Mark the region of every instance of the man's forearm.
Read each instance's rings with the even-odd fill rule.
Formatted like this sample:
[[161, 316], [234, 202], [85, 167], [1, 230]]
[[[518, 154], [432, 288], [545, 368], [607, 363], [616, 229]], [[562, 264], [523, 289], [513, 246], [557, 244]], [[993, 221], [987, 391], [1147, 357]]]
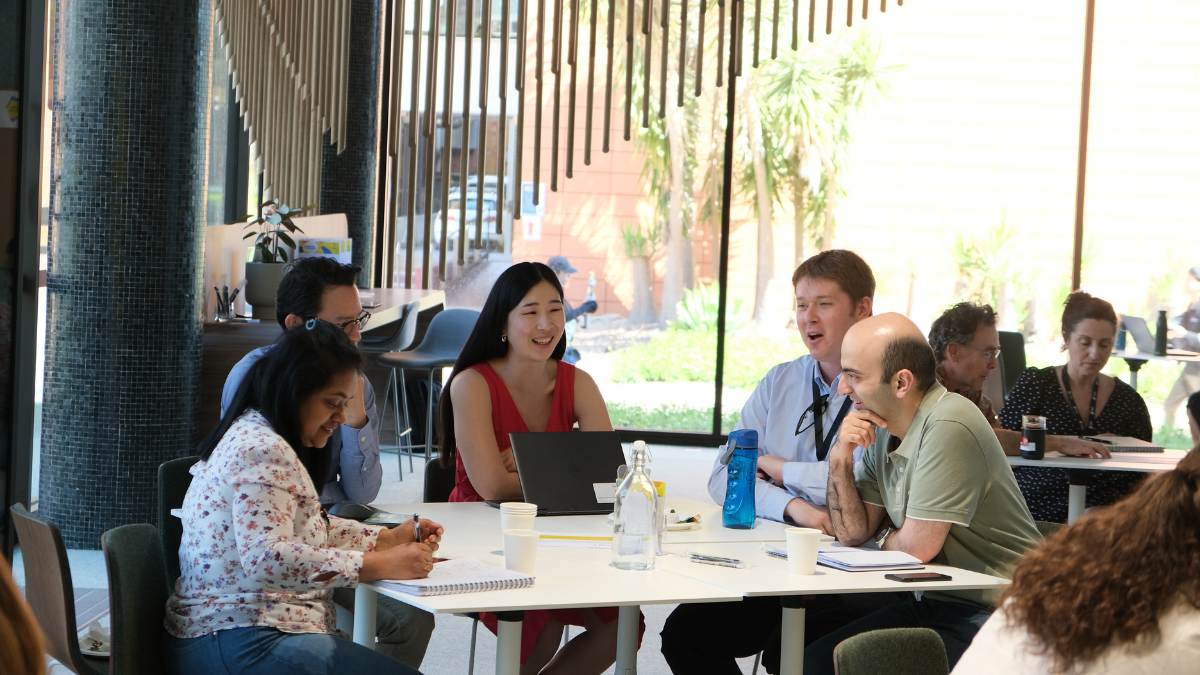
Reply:
[[866, 508], [859, 496], [855, 485], [852, 459], [846, 460], [839, 459], [830, 461], [827, 500], [830, 518], [838, 540], [848, 546], [856, 546], [864, 542], [870, 535]]
[[1006, 456], [1020, 456], [1020, 447], [1022, 436], [1022, 432], [998, 428], [993, 430]]

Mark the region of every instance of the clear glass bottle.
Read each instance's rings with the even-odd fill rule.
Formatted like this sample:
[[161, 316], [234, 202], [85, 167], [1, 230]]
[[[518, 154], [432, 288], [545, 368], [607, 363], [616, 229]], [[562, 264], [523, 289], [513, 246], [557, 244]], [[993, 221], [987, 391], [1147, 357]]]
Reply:
[[657, 531], [660, 525], [658, 495], [651, 480], [648, 465], [650, 457], [644, 441], [636, 441], [633, 446], [630, 470], [617, 488], [613, 522], [613, 566], [619, 569], [634, 570], [649, 570], [654, 568], [658, 545]]

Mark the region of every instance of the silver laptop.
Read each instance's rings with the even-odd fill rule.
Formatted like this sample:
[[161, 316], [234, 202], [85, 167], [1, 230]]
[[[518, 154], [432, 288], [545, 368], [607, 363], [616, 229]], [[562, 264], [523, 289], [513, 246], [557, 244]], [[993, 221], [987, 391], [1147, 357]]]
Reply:
[[[1149, 329], [1145, 320], [1140, 317], [1126, 315], [1121, 318], [1129, 334], [1134, 340], [1139, 351], [1154, 355], [1155, 349], [1155, 340]], [[1179, 349], [1168, 348], [1167, 354], [1173, 356], [1197, 356], [1197, 352]]]

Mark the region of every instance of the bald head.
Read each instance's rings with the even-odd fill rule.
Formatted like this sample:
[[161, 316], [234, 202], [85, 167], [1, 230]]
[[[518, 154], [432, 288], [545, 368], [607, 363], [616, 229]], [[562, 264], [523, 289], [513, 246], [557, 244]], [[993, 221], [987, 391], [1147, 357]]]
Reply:
[[926, 391], [935, 381], [935, 362], [932, 350], [918, 327], [905, 316], [895, 313], [887, 313], [865, 319], [853, 325], [845, 335], [842, 350], [844, 370], [861, 374], [878, 372], [881, 383], [889, 384], [898, 371], [907, 370], [912, 374], [916, 391]]

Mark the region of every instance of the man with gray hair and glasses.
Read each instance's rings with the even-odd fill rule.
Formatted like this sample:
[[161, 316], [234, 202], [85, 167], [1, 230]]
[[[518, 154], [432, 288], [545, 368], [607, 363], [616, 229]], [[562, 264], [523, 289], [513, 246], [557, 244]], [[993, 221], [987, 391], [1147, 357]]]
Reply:
[[993, 428], [999, 428], [1000, 424], [989, 398], [982, 391], [987, 377], [998, 367], [1000, 348], [995, 312], [990, 305], [961, 302], [948, 309], [933, 323], [928, 338], [935, 355], [937, 381], [951, 392], [962, 395], [976, 405]]

